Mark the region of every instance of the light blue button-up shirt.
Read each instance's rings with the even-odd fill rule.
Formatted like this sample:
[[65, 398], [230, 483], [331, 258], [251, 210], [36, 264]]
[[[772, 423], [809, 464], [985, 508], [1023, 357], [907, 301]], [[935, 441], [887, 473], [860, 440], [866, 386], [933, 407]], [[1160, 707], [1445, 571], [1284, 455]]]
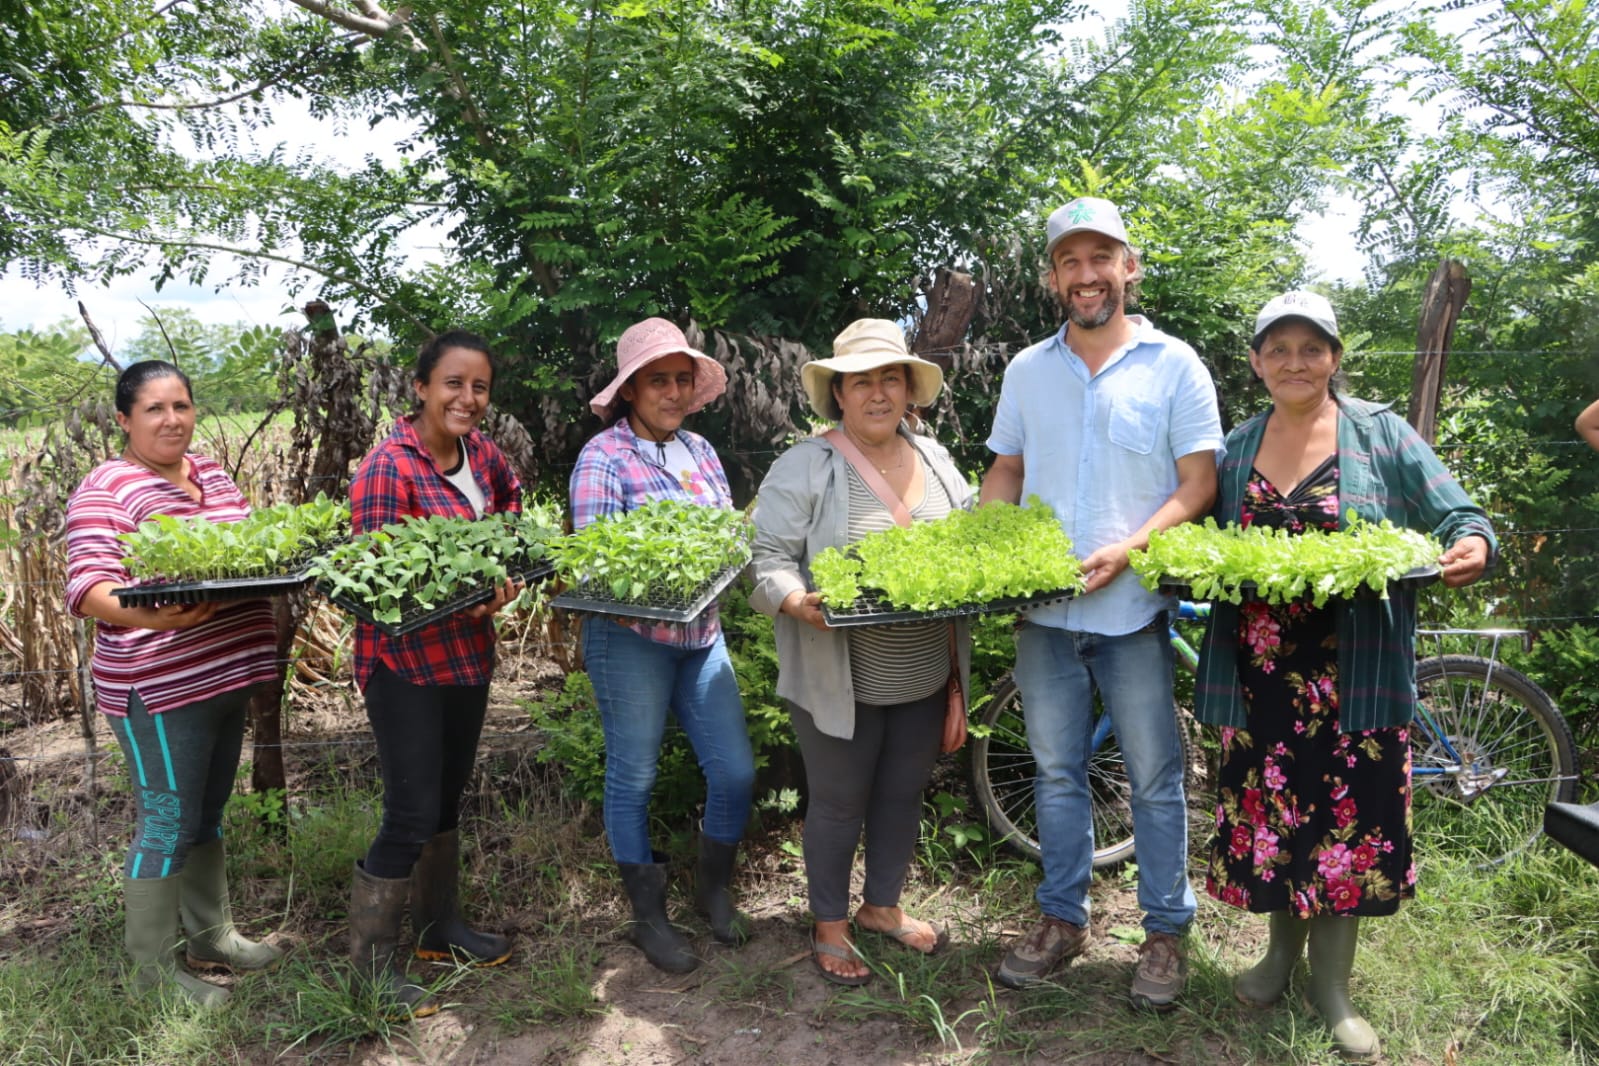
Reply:
[[[1216, 392], [1210, 375], [1190, 346], [1158, 330], [1141, 316], [1128, 316], [1137, 332], [1093, 375], [1066, 342], [1066, 329], [1018, 354], [1006, 370], [988, 448], [999, 455], [1022, 455], [1024, 468], [1022, 500], [1036, 494], [1052, 508], [1081, 557], [1135, 533], [1178, 487], [1176, 459], [1201, 451], [1222, 452], [1223, 443]], [[1098, 592], [1028, 613], [1029, 622], [1111, 636], [1135, 632], [1167, 604], [1167, 598], [1145, 590], [1129, 568]]]

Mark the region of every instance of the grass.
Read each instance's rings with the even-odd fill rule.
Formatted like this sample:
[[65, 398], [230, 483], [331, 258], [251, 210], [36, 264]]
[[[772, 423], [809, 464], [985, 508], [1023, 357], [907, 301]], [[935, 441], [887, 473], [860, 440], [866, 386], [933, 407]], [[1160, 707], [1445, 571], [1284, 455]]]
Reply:
[[[543, 768], [532, 783], [501, 767], [484, 765], [468, 828], [465, 904], [489, 926], [520, 928], [517, 957], [493, 971], [413, 967], [487, 1041], [556, 1036], [573, 1058], [609, 1016], [663, 1017], [691, 1056], [711, 1054], [706, 1030], [815, 1033], [816, 1055], [848, 1063], [830, 1037], [866, 1055], [893, 1047], [902, 1062], [978, 1063], [1158, 1061], [1179, 1064], [1317, 1066], [1335, 1061], [1325, 1030], [1294, 992], [1278, 1007], [1254, 1011], [1232, 999], [1231, 976], [1259, 953], [1265, 922], [1203, 897], [1189, 941], [1189, 988], [1174, 1012], [1160, 1016], [1131, 1010], [1125, 995], [1136, 948], [1110, 932], [1138, 926], [1132, 876], [1114, 871], [1094, 883], [1095, 939], [1088, 953], [1039, 988], [1018, 992], [995, 986], [990, 977], [1012, 934], [1032, 921], [1038, 867], [978, 842], [961, 842], [932, 820], [904, 900], [908, 911], [946, 924], [954, 943], [938, 957], [924, 957], [870, 934], [859, 938], [876, 978], [859, 990], [826, 986], [794, 958], [805, 929], [801, 867], [782, 847], [795, 828], [770, 817], [774, 832], [746, 847], [750, 886], [762, 885], [758, 940], [744, 951], [713, 949], [695, 975], [669, 988], [615, 940], [624, 916], [616, 879], [590, 815], [552, 794]], [[317, 788], [304, 788], [283, 807], [288, 839], [261, 824], [246, 804], [230, 808], [227, 825], [236, 912], [251, 933], [281, 927], [295, 943], [278, 971], [235, 978], [230, 1003], [213, 1014], [130, 999], [121, 990], [120, 834], [98, 854], [65, 856], [22, 875], [1, 843], [0, 950], [0, 1061], [8, 1064], [263, 1063], [280, 1057], [431, 1062], [438, 1052], [416, 1046], [428, 1029], [388, 1019], [342, 969], [350, 862], [375, 831], [378, 804], [369, 765], [356, 774], [342, 755], [317, 770]], [[1352, 992], [1384, 1040], [1389, 1062], [1493, 1066], [1587, 1064], [1599, 1060], [1599, 871], [1548, 844], [1488, 871], [1425, 852], [1419, 895], [1393, 918], [1366, 920]], [[965, 825], [967, 811], [945, 801], [929, 813]], [[42, 914], [52, 920], [45, 933], [28, 932]]]

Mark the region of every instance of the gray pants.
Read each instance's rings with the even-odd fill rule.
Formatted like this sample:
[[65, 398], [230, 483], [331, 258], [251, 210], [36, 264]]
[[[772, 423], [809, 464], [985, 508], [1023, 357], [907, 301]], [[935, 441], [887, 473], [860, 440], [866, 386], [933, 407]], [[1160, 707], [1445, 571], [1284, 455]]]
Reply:
[[925, 699], [889, 706], [856, 703], [854, 736], [849, 741], [819, 732], [810, 714], [792, 703], [788, 704], [806, 768], [809, 794], [803, 841], [810, 909], [816, 921], [834, 921], [848, 918], [850, 874], [857, 846], [865, 830], [865, 903], [881, 907], [897, 906], [920, 828], [922, 794], [940, 750], [948, 696], [942, 688]]
[[247, 706], [256, 686], [249, 686], [152, 715], [135, 690], [129, 692], [127, 717], [107, 716], [109, 725], [123, 752], [133, 786], [137, 828], [123, 869], [127, 878], [162, 878], [176, 875], [183, 868], [190, 846], [220, 838], [223, 808], [232, 793], [240, 756]]

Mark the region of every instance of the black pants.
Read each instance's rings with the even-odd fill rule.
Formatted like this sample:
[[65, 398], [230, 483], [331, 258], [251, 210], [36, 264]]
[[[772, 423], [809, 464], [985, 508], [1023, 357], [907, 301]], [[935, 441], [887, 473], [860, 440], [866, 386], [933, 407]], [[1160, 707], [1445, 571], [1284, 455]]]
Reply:
[[897, 905], [920, 830], [922, 794], [940, 751], [948, 695], [942, 687], [928, 698], [890, 706], [856, 703], [854, 737], [847, 740], [822, 734], [807, 711], [788, 703], [805, 764], [810, 795], [805, 820], [803, 843], [810, 907], [817, 922], [848, 918], [850, 875], [855, 855], [865, 829], [865, 903], [884, 908]]
[[382, 825], [364, 860], [365, 871], [376, 878], [408, 877], [426, 843], [436, 834], [454, 829], [458, 823], [460, 797], [473, 767], [487, 705], [488, 686], [420, 686], [407, 683], [380, 661], [364, 691], [368, 718], [378, 747], [384, 789]]

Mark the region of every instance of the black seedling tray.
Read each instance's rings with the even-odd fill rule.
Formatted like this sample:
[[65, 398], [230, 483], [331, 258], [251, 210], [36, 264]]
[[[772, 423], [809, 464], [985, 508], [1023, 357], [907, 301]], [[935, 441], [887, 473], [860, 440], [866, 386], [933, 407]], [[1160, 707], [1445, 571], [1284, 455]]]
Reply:
[[[333, 604], [360, 620], [373, 625], [381, 632], [390, 637], [406, 636], [460, 611], [493, 600], [497, 590], [496, 586], [486, 585], [467, 592], [433, 609], [409, 615], [404, 614], [398, 623], [380, 621], [375, 617], [370, 606], [346, 594], [331, 594], [325, 583], [319, 583], [318, 588]], [[531, 584], [548, 578], [554, 574], [553, 562], [543, 561], [521, 569], [511, 569], [509, 578], [523, 584]]]
[[850, 609], [838, 610], [825, 604], [821, 607], [823, 618], [830, 627], [838, 628], [860, 626], [900, 624], [969, 617], [993, 613], [1006, 613], [1064, 602], [1076, 594], [1070, 590], [1052, 590], [1025, 596], [1010, 597], [930, 611], [912, 611], [897, 608], [869, 594], [862, 595]]
[[700, 586], [689, 596], [651, 591], [645, 600], [624, 602], [613, 598], [604, 582], [581, 582], [551, 600], [553, 607], [580, 612], [615, 616], [623, 618], [680, 623], [691, 622], [704, 612], [716, 598], [730, 586], [747, 565], [747, 561], [729, 567]]
[[160, 607], [172, 605], [193, 605], [210, 602], [227, 602], [284, 595], [304, 586], [310, 579], [308, 571], [304, 568], [295, 573], [246, 578], [222, 579], [182, 582], [153, 582], [110, 590], [122, 607]]
[[[1440, 578], [1440, 569], [1434, 565], [1414, 569], [1389, 582], [1389, 591], [1404, 588], [1416, 590], [1437, 582]], [[1193, 600], [1192, 587], [1189, 583], [1176, 579], [1163, 577], [1159, 582], [1159, 591], [1177, 596], [1185, 600]], [[1251, 602], [1259, 599], [1255, 581], [1245, 580], [1239, 583], [1239, 589], [1245, 602]], [[1378, 599], [1378, 594], [1367, 585], [1363, 585], [1356, 591], [1356, 599]], [[1312, 602], [1313, 596], [1308, 592], [1297, 599], [1302, 602]], [[1329, 601], [1347, 597], [1329, 596]]]

